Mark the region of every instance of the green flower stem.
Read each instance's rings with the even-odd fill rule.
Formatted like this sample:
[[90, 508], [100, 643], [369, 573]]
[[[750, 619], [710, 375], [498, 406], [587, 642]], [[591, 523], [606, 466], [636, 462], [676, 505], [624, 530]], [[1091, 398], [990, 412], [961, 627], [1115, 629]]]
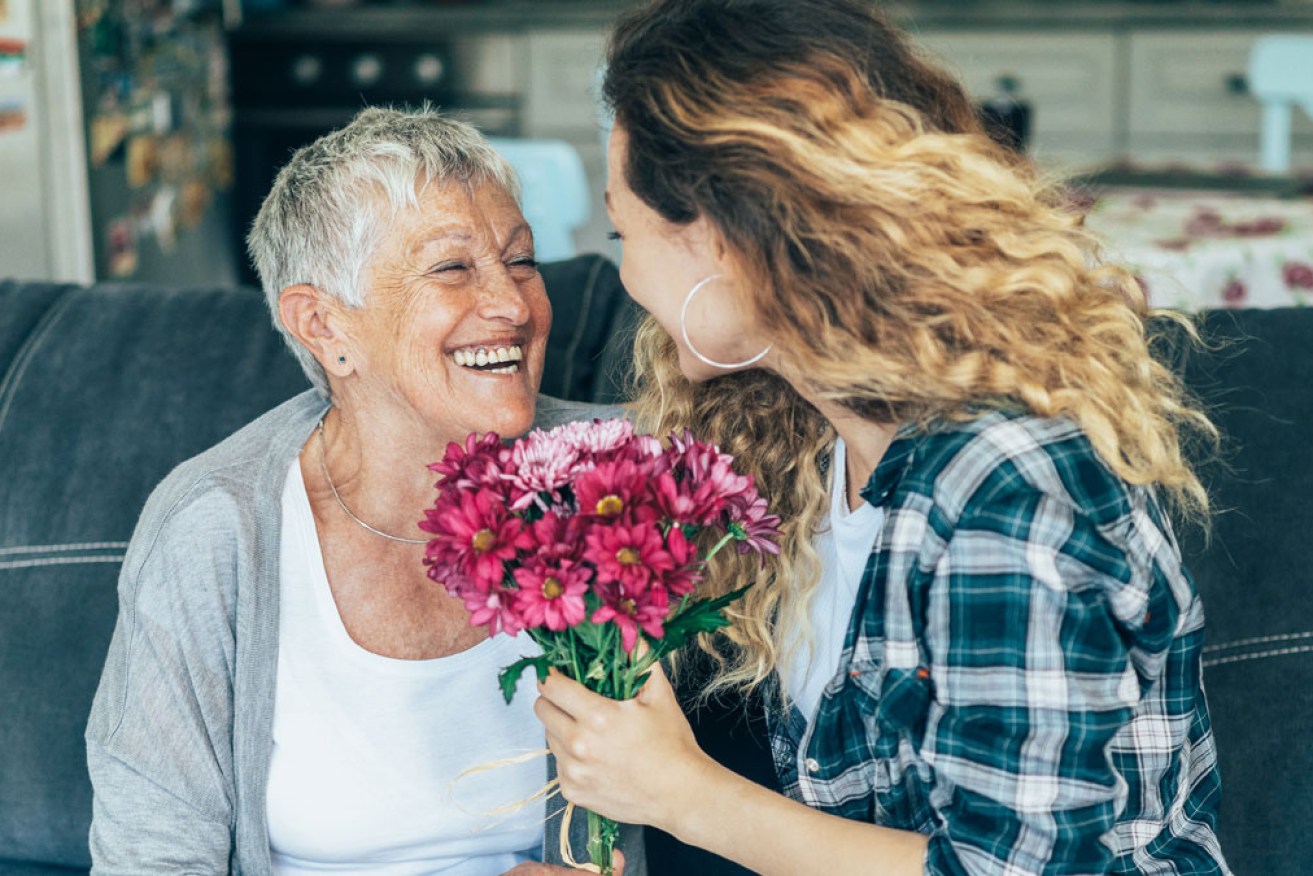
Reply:
[[727, 532], [712, 548], [703, 559], [704, 564], [712, 558], [729, 542], [735, 540], [735, 535], [731, 532]]

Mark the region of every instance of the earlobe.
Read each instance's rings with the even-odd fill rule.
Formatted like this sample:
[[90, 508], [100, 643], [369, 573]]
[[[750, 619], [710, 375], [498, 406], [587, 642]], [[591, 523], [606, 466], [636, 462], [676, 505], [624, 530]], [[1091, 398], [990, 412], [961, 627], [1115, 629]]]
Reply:
[[284, 288], [278, 299], [279, 316], [286, 329], [307, 349], [312, 353], [327, 372], [343, 377], [353, 369], [344, 348], [346, 339], [335, 329], [335, 307], [318, 288], [307, 284], [298, 284]]

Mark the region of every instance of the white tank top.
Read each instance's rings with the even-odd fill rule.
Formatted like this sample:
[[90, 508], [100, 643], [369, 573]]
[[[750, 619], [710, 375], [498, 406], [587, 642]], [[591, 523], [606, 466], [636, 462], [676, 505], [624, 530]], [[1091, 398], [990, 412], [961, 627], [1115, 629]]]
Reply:
[[282, 876], [329, 873], [375, 874], [379, 876], [499, 876], [520, 862], [540, 859], [546, 805], [539, 799], [511, 814], [484, 814], [535, 794], [547, 782], [544, 757], [452, 781], [469, 768], [544, 748], [544, 730], [532, 712], [533, 690], [525, 690], [507, 707], [497, 685], [497, 672], [521, 656], [539, 652], [528, 637], [495, 636], [463, 652], [433, 660], [402, 660], [375, 655], [353, 642], [343, 625], [327, 580], [313, 518], [298, 463], [292, 463], [282, 499], [280, 631], [271, 764], [266, 806], [274, 874]]
[[811, 651], [797, 629], [793, 636], [799, 643], [785, 679], [785, 687], [791, 699], [809, 721], [815, 716], [824, 688], [838, 672], [840, 656], [863, 574], [884, 518], [884, 510], [864, 502], [854, 511], [850, 511], [846, 497], [846, 448], [842, 439], [836, 439], [831, 466], [832, 483], [829, 525], [817, 534], [814, 541], [821, 563], [821, 578], [810, 605]]

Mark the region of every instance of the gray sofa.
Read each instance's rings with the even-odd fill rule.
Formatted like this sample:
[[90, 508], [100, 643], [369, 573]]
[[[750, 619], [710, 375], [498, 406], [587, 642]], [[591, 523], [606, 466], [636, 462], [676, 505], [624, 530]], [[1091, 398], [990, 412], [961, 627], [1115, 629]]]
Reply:
[[[303, 377], [270, 328], [261, 296], [247, 289], [186, 289], [104, 284], [86, 287], [0, 281], [0, 875], [86, 872], [90, 790], [85, 771], [82, 731], [115, 618], [117, 567], [146, 494], [170, 468], [306, 386]], [[1221, 509], [1209, 543], [1188, 532], [1184, 542], [1210, 616], [1207, 677], [1224, 779], [1222, 842], [1238, 873], [1273, 876], [1313, 873], [1313, 842], [1308, 824], [1313, 795], [1313, 607], [1306, 561], [1313, 512], [1313, 310], [1219, 313], [1206, 322], [1210, 334], [1227, 342], [1211, 354], [1176, 355], [1198, 392], [1212, 403], [1233, 445], [1228, 464], [1206, 470]], [[556, 316], [543, 391], [565, 397], [606, 402], [616, 397], [632, 315], [612, 265], [595, 256], [543, 268]], [[697, 714], [697, 728], [706, 748], [760, 778], [770, 769], [758, 728], [741, 719], [741, 704], [727, 703]], [[649, 864], [654, 873], [728, 873], [736, 870], [659, 834], [649, 837]]]

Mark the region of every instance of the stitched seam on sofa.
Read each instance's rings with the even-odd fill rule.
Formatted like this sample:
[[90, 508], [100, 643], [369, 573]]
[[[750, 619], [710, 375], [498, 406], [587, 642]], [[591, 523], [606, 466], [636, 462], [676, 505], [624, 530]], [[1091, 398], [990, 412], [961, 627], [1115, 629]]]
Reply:
[[37, 348], [45, 339], [70, 305], [79, 287], [70, 287], [49, 310], [17, 353], [13, 364], [0, 385], [0, 430], [2, 432], [14, 397], [27, 368], [35, 357]]
[[70, 565], [100, 563], [121, 563], [125, 557], [125, 553], [116, 555], [91, 556], [83, 557], [57, 557], [26, 560], [0, 561], [0, 570], [28, 568], [61, 565]]
[[1206, 646], [1202, 649], [1203, 653], [1211, 653], [1243, 646], [1301, 639], [1313, 638], [1313, 631], [1272, 635], [1240, 639]]
[[1269, 650], [1247, 654], [1235, 655], [1204, 660], [1202, 665], [1206, 668], [1226, 664], [1272, 657], [1306, 653], [1313, 653], [1313, 645], [1302, 646]]
[[587, 325], [597, 279], [604, 262], [599, 256], [594, 262], [584, 286], [580, 312], [577, 317], [574, 335], [567, 347], [565, 375], [563, 384], [567, 392], [572, 382], [575, 357], [578, 349], [582, 342]]
[[0, 548], [0, 555], [9, 555], [23, 553], [39, 554], [44, 553], [53, 553], [69, 551], [118, 549], [126, 549], [129, 542], [88, 542], [86, 543], [70, 543], [50, 545], [35, 545]]

